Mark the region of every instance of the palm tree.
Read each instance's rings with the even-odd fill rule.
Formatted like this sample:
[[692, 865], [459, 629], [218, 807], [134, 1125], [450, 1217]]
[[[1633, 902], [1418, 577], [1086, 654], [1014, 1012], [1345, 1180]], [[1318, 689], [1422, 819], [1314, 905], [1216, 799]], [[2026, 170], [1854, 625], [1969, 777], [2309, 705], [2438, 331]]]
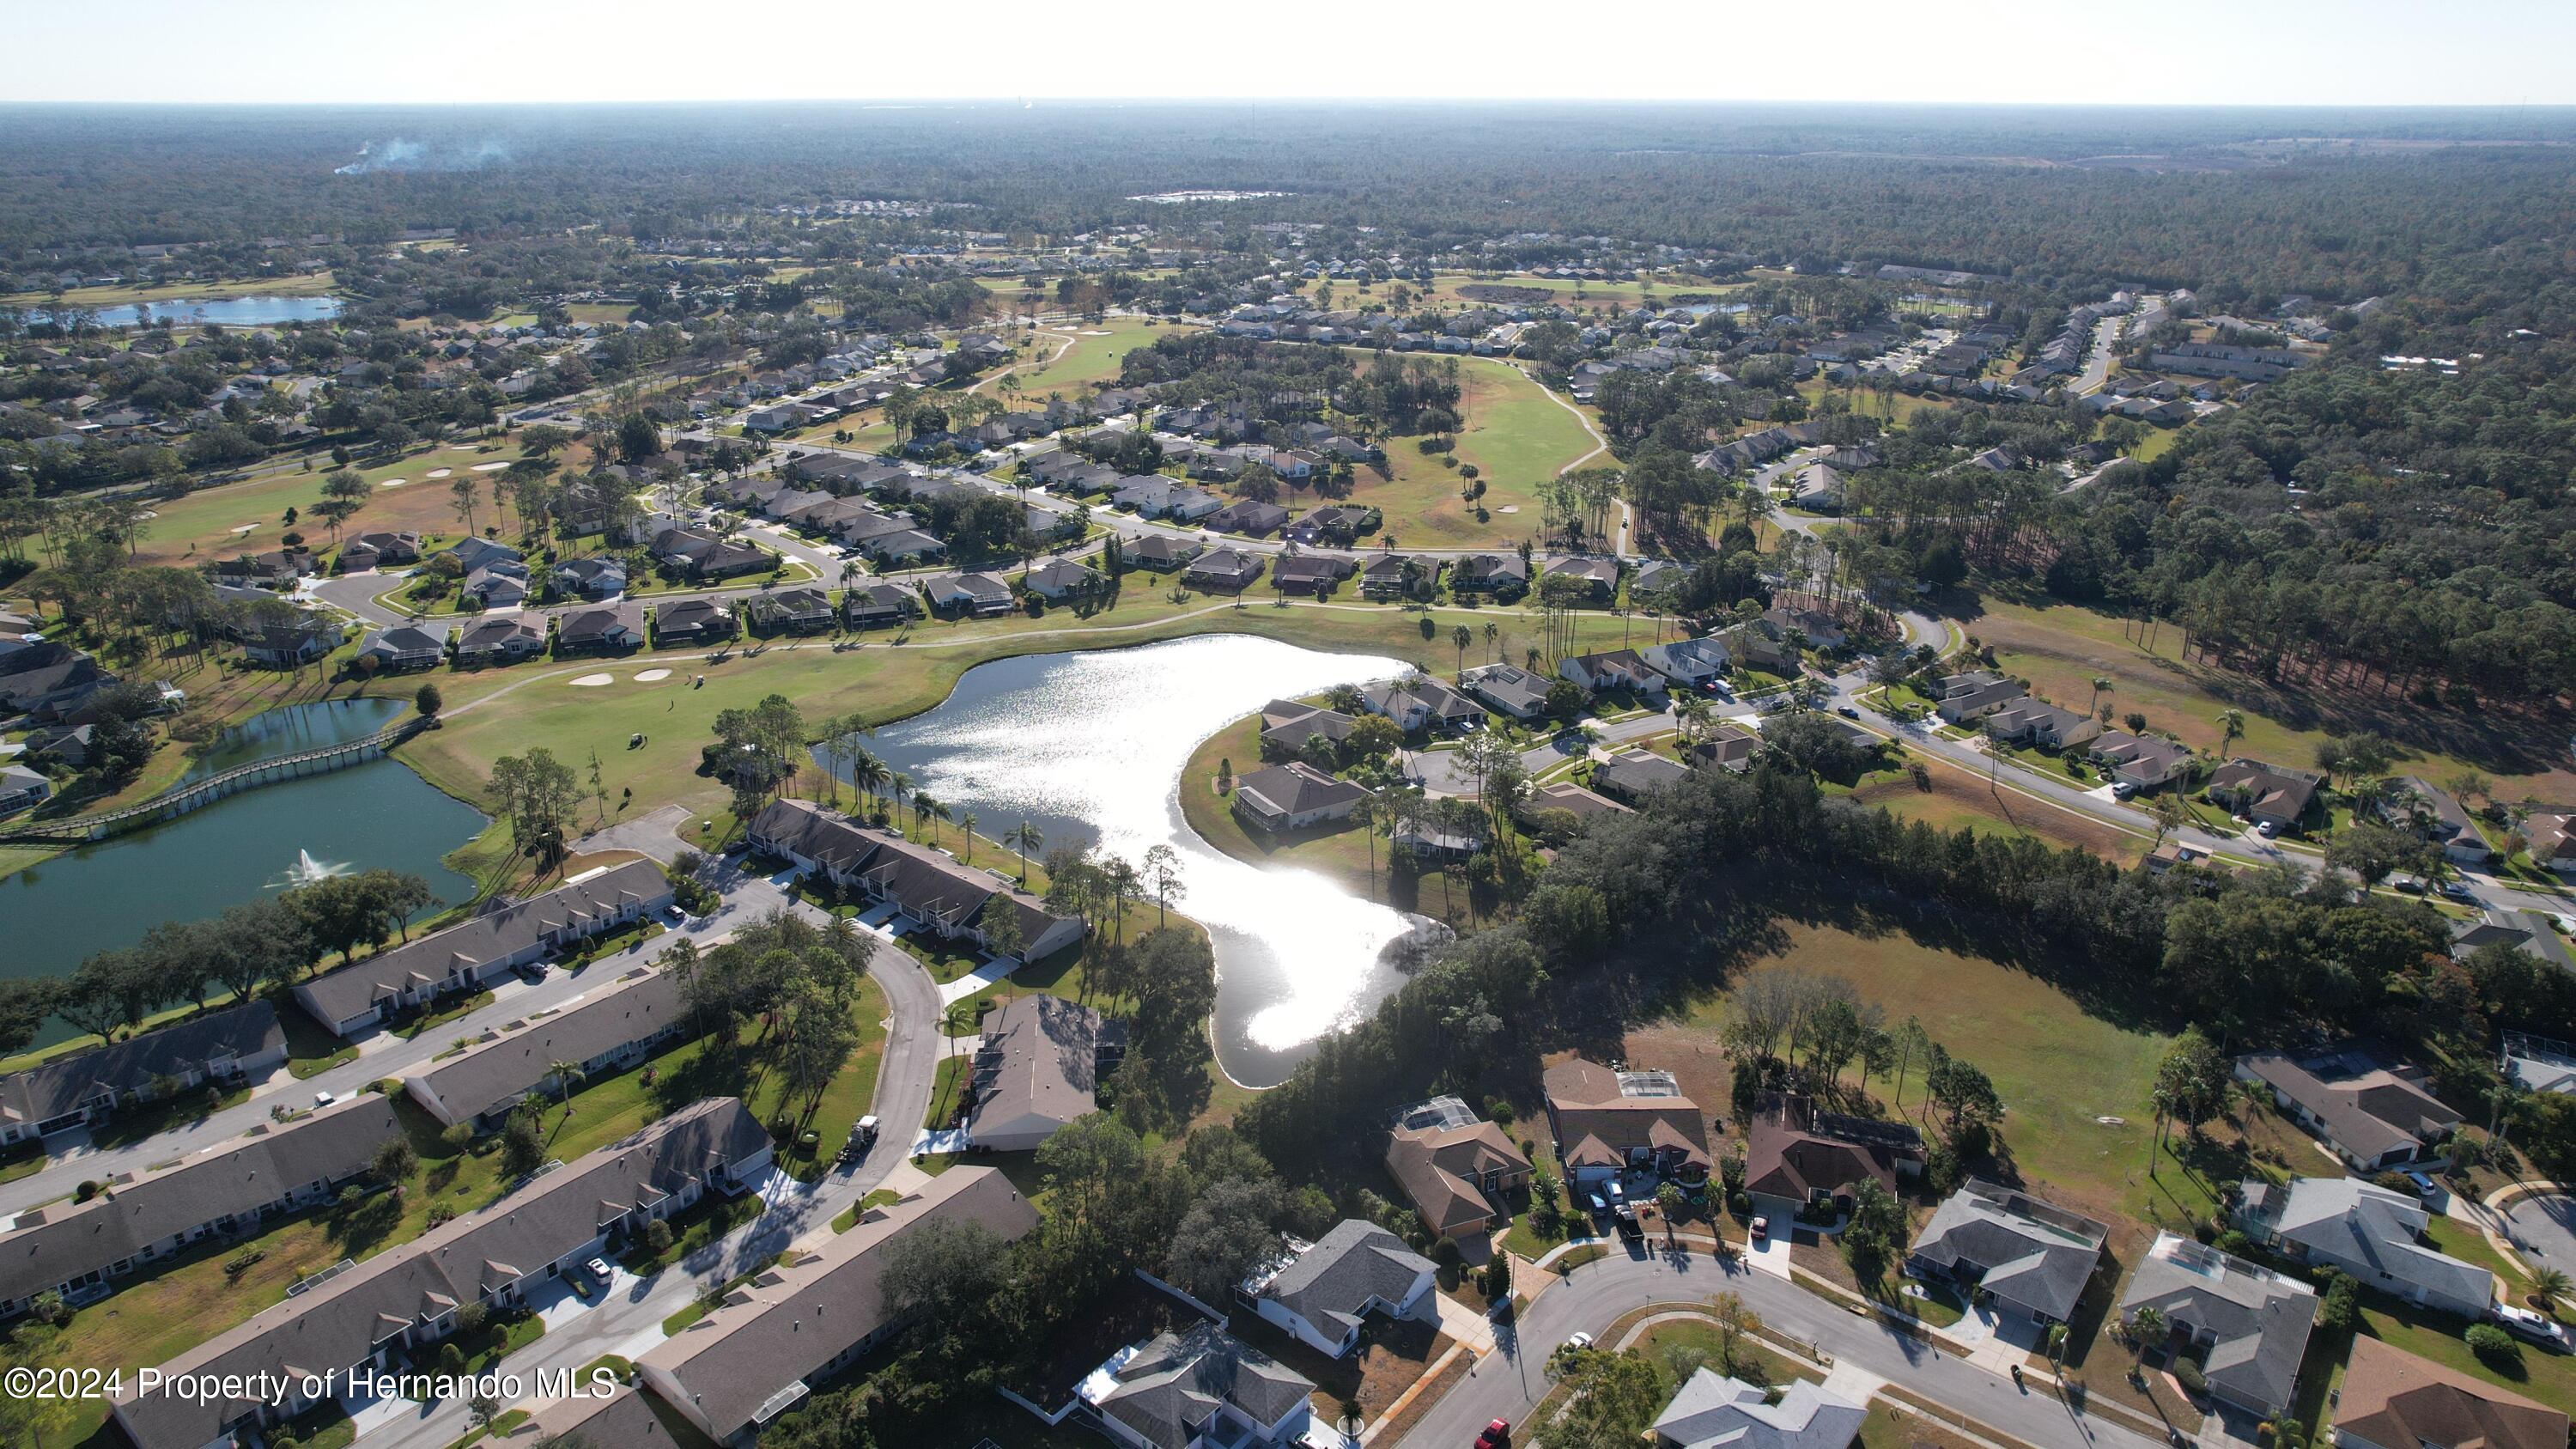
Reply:
[[2571, 1294], [2571, 1281], [2568, 1274], [2556, 1268], [2543, 1267], [2533, 1274], [2531, 1299], [2544, 1309], [2553, 1308]]
[[1043, 849], [1045, 841], [1044, 833], [1030, 822], [1024, 819], [1001, 838], [1001, 844], [1017, 849], [1020, 864], [1019, 877], [1024, 884], [1027, 876], [1026, 865], [1028, 852]]
[[956, 821], [963, 835], [966, 852], [965, 862], [971, 866], [975, 840], [974, 833], [978, 818], [971, 810], [957, 814]]
[[1462, 623], [1454, 628], [1452, 637], [1459, 654], [1458, 670], [1462, 676], [1464, 668], [1463, 657], [1466, 649], [1473, 641], [1473, 633], [1466, 624]]
[[881, 795], [888, 785], [892, 777], [888, 767], [879, 759], [864, 750], [854, 747], [850, 758], [849, 775], [854, 789], [865, 795]]
[[2113, 691], [2113, 680], [2102, 676], [2094, 676], [2090, 681], [2092, 696], [2088, 703], [2087, 713], [2091, 714], [2098, 704], [2100, 694]]
[[2245, 734], [2245, 717], [2242, 710], [2234, 708], [2220, 710], [2217, 720], [2223, 730], [2222, 753]]
[[2142, 1368], [2144, 1356], [2149, 1348], [2161, 1343], [2168, 1331], [2167, 1321], [2161, 1310], [2149, 1305], [2139, 1307], [2131, 1313], [2128, 1324], [2133, 1358]]
[[549, 1075], [558, 1083], [563, 1095], [565, 1111], [548, 1137], [549, 1145], [568, 1123], [575, 1110], [572, 1100], [575, 1085], [583, 1079], [585, 1074], [579, 1064], [559, 1059], [549, 1063]]
[[893, 772], [888, 777], [887, 788], [892, 798], [898, 816], [903, 808], [906, 798], [912, 793], [913, 783], [909, 776], [901, 772]]
[[1490, 620], [1485, 623], [1483, 630], [1484, 636], [1489, 645], [1493, 648], [1495, 660], [1498, 664], [1501, 660], [1501, 652], [1500, 641], [1501, 631], [1498, 623]]

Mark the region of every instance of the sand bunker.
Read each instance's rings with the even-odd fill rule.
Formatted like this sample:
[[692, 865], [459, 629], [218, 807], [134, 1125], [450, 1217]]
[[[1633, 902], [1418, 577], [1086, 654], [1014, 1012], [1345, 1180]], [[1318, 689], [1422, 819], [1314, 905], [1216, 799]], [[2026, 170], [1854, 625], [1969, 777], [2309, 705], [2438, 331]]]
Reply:
[[665, 668], [655, 668], [642, 671], [634, 676], [635, 682], [657, 682], [670, 677], [672, 670]]
[[260, 523], [255, 522], [236, 526], [229, 531], [237, 535], [245, 534], [260, 527]]
[[1504, 505], [1498, 511], [1505, 514], [1517, 514], [1520, 510], [1519, 506], [1515, 505]]
[[431, 479], [442, 479], [451, 476], [453, 469], [443, 467], [428, 470], [424, 477]]
[[478, 473], [488, 473], [506, 470], [510, 465], [505, 462], [492, 462], [483, 464], [474, 465], [471, 471]]
[[399, 476], [378, 481], [376, 486], [380, 488], [391, 488], [401, 486], [407, 481]]
[[597, 687], [614, 683], [614, 675], [606, 673], [596, 673], [577, 677], [569, 682], [573, 687]]

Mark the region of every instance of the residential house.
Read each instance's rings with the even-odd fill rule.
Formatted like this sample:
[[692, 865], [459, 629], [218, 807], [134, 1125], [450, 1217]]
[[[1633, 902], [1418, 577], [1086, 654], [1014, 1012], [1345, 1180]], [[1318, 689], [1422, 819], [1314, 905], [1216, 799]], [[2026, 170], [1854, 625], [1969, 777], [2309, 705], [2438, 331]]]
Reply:
[[1547, 713], [1547, 695], [1551, 680], [1510, 664], [1497, 663], [1471, 668], [1460, 677], [1460, 685], [1465, 692], [1494, 709], [1519, 720], [1538, 719]]
[[1805, 1379], [1792, 1380], [1775, 1402], [1766, 1388], [1703, 1367], [1695, 1369], [1651, 1425], [1655, 1449], [1849, 1449], [1870, 1414], [1868, 1408]]
[[2331, 1408], [2333, 1443], [2341, 1449], [2562, 1449], [2569, 1441], [2569, 1415], [2464, 1372], [2434, 1363], [2365, 1334], [2356, 1336]]
[[1451, 590], [1457, 595], [1490, 594], [1507, 601], [1525, 592], [1529, 583], [1529, 565], [1516, 553], [1474, 555], [1454, 560], [1450, 566]]
[[514, 612], [480, 619], [465, 626], [458, 634], [453, 658], [458, 668], [512, 663], [542, 655], [548, 645], [544, 617]]
[[1320, 737], [1336, 745], [1347, 739], [1356, 720], [1351, 716], [1330, 708], [1276, 699], [1262, 707], [1261, 716], [1263, 721], [1259, 736], [1266, 757], [1295, 758], [1303, 757], [1311, 740]]
[[16, 814], [36, 807], [53, 795], [52, 781], [43, 774], [20, 764], [10, 763], [0, 766], [0, 817]]
[[495, 562], [522, 562], [525, 555], [518, 549], [487, 538], [469, 535], [440, 551], [455, 557], [462, 575], [468, 575]]
[[1253, 538], [1263, 537], [1276, 532], [1286, 524], [1289, 516], [1286, 510], [1278, 505], [1245, 499], [1223, 507], [1205, 517], [1205, 527], [1220, 532], [1236, 533]]
[[1749, 624], [1728, 629], [1715, 636], [1734, 661], [1739, 661], [1745, 666], [1785, 678], [1794, 678], [1803, 671], [1799, 651], [1785, 640], [1773, 636], [1759, 620]]
[[1615, 557], [1590, 556], [1552, 558], [1544, 565], [1544, 578], [1565, 578], [1574, 580], [1583, 586], [1589, 598], [1596, 602], [1608, 602], [1614, 597], [1620, 574], [1620, 565]]
[[1380, 511], [1368, 506], [1328, 505], [1314, 509], [1296, 520], [1287, 530], [1286, 537], [1291, 541], [1304, 545], [1324, 544], [1348, 548], [1362, 534], [1377, 526], [1382, 518]]
[[1592, 765], [1591, 784], [1597, 791], [1633, 805], [1640, 804], [1648, 797], [1667, 789], [1688, 776], [1688, 769], [1676, 761], [1632, 746]]
[[1001, 577], [986, 573], [943, 573], [924, 580], [921, 587], [932, 612], [950, 616], [993, 617], [1008, 613], [1015, 607], [1015, 599], [1009, 583]]
[[485, 911], [464, 922], [386, 949], [296, 985], [293, 998], [317, 1021], [344, 1038], [438, 998], [478, 990], [506, 970], [643, 918], [671, 904], [674, 893], [659, 864], [645, 859], [606, 868], [546, 892]]
[[394, 672], [435, 667], [444, 660], [448, 635], [445, 626], [397, 625], [376, 630], [363, 637], [358, 655], [360, 661], [372, 660], [379, 672]]
[[267, 667], [290, 668], [311, 664], [327, 656], [343, 642], [347, 628], [337, 618], [312, 610], [300, 611], [290, 620], [254, 626], [241, 640], [246, 661]]
[[1736, 774], [1747, 773], [1756, 761], [1763, 745], [1759, 736], [1735, 724], [1729, 723], [1717, 727], [1705, 737], [1692, 743], [1682, 751], [1683, 763], [1695, 767], [1723, 769]]
[[[707, 1098], [628, 1137], [539, 1176], [497, 1202], [433, 1228], [416, 1240], [365, 1259], [161, 1365], [163, 1377], [152, 1385], [134, 1379], [112, 1397], [112, 1415], [136, 1449], [205, 1449], [292, 1419], [321, 1399], [303, 1392], [306, 1381], [348, 1382], [352, 1371], [400, 1368], [457, 1331], [465, 1304], [512, 1312], [526, 1305], [531, 1290], [559, 1280], [618, 1238], [687, 1210], [710, 1189], [738, 1194], [768, 1170], [772, 1148], [768, 1134], [736, 1098]], [[235, 1393], [203, 1393], [191, 1386], [209, 1380], [241, 1386]]]
[[974, 1061], [967, 1142], [980, 1151], [1036, 1151], [1056, 1130], [1096, 1109], [1098, 1085], [1124, 1055], [1125, 1025], [1069, 998], [1035, 993], [1015, 999], [987, 1017]]
[[2462, 1118], [2431, 1095], [2422, 1069], [2387, 1062], [2366, 1048], [2351, 1047], [2300, 1062], [2274, 1052], [2239, 1057], [2233, 1070], [2237, 1079], [2265, 1084], [2279, 1106], [2356, 1170], [2365, 1174], [2441, 1160], [2445, 1143]]
[[2265, 1420], [2280, 1416], [2294, 1402], [2297, 1377], [2319, 1303], [2314, 1288], [2189, 1239], [2163, 1231], [2142, 1258], [2119, 1302], [2124, 1317], [2151, 1306], [2166, 1320], [2175, 1347], [2203, 1353], [2202, 1375], [2212, 1397]]
[[558, 1399], [535, 1410], [519, 1431], [528, 1435], [533, 1442], [572, 1446], [596, 1446], [600, 1449], [682, 1449], [679, 1440], [653, 1409], [654, 1398], [648, 1392], [630, 1385], [617, 1386], [609, 1395], [597, 1396], [585, 1378], [579, 1396]]
[[1124, 1349], [1083, 1381], [1078, 1390], [1098, 1429], [1125, 1449], [1293, 1449], [1311, 1442], [1314, 1384], [1296, 1371], [1233, 1338], [1220, 1324], [1197, 1323]]
[[293, 590], [303, 578], [321, 572], [319, 557], [307, 548], [298, 546], [257, 553], [246, 553], [214, 562], [208, 568], [215, 583], [282, 591]]
[[1481, 707], [1425, 675], [1414, 675], [1398, 681], [1364, 686], [1361, 693], [1364, 705], [1370, 712], [1389, 718], [1408, 734], [1432, 730], [1452, 731], [1466, 728], [1485, 719]]
[[1434, 1265], [1381, 1226], [1351, 1218], [1340, 1223], [1311, 1245], [1289, 1239], [1287, 1256], [1250, 1277], [1237, 1292], [1241, 1305], [1332, 1359], [1345, 1357], [1356, 1348], [1361, 1328], [1371, 1315], [1433, 1323], [1439, 1317]]
[[1848, 642], [1848, 634], [1833, 616], [1816, 609], [1787, 606], [1776, 606], [1763, 612], [1761, 620], [1775, 637], [1786, 639], [1802, 636], [1807, 647], [1822, 650], [1838, 649]]
[[2192, 757], [2190, 750], [2168, 739], [2107, 730], [2094, 739], [2091, 750], [2092, 758], [2110, 772], [2114, 780], [2141, 791], [2156, 788], [2188, 771]]
[[1935, 712], [1944, 724], [1962, 727], [1979, 721], [2026, 698], [2028, 693], [2019, 682], [1989, 674], [1978, 673], [1946, 678], [1935, 684]]
[[557, 655], [627, 652], [641, 647], [647, 642], [644, 605], [628, 599], [619, 603], [565, 610], [556, 616], [555, 645]]
[[2508, 945], [2559, 971], [2576, 973], [2576, 954], [2572, 954], [2547, 917], [2537, 912], [2489, 908], [2480, 919], [2457, 922], [2452, 929], [2451, 954], [2461, 959], [2490, 944]]
[[274, 1218], [335, 1197], [341, 1185], [368, 1173], [377, 1147], [402, 1133], [391, 1102], [381, 1095], [366, 1093], [282, 1127], [260, 1126], [244, 1136], [128, 1180], [112, 1177], [102, 1192], [85, 1202], [56, 1204], [20, 1213], [0, 1242], [0, 1320], [23, 1313], [41, 1293], [56, 1292], [75, 1305], [108, 1293], [110, 1280], [150, 1268], [202, 1241], [250, 1236]]
[[1668, 680], [1685, 688], [1695, 688], [1725, 676], [1732, 666], [1731, 656], [1723, 640], [1710, 636], [1654, 644], [1638, 652], [1647, 665]]
[[2562, 875], [2576, 874], [2576, 814], [2562, 811], [2545, 811], [2531, 813], [2524, 821], [2523, 831], [2532, 861]]
[[2397, 778], [2376, 807], [2383, 821], [2395, 828], [2413, 831], [2442, 849], [2446, 858], [2460, 863], [2483, 866], [2496, 854], [2462, 804], [2449, 792], [2415, 776]]
[[484, 608], [509, 608], [524, 604], [530, 595], [529, 573], [525, 564], [513, 561], [496, 561], [477, 570], [464, 579], [460, 591], [465, 598]]
[[807, 1398], [812, 1386], [831, 1377], [906, 1326], [884, 1291], [888, 1259], [932, 1223], [980, 1227], [1005, 1243], [1019, 1239], [1037, 1226], [1037, 1213], [998, 1169], [961, 1164], [891, 1205], [864, 1208], [853, 1227], [789, 1258], [728, 1292], [713, 1311], [636, 1360], [637, 1379], [715, 1443], [747, 1449], [772, 1422]]
[[341, 554], [342, 567], [349, 570], [413, 563], [421, 558], [421, 538], [417, 533], [402, 531], [371, 531], [354, 536], [344, 544]]
[[1156, 534], [1122, 546], [1122, 559], [1134, 566], [1158, 572], [1168, 572], [1186, 565], [1203, 551], [1203, 546], [1194, 540]]
[[1454, 1112], [1432, 1114], [1419, 1126], [1399, 1117], [1384, 1154], [1387, 1167], [1433, 1235], [1463, 1242], [1481, 1236], [1496, 1223], [1511, 1216], [1505, 1195], [1528, 1187], [1533, 1166], [1504, 1129], [1489, 1121], [1475, 1120], [1453, 1098]]
[[2094, 717], [2066, 710], [2026, 696], [1986, 715], [1982, 725], [1989, 738], [2001, 743], [2027, 744], [2053, 750], [2062, 750], [2087, 743], [2103, 734], [2102, 726]]
[[568, 560], [557, 565], [551, 576], [554, 587], [565, 596], [592, 601], [609, 599], [623, 593], [629, 583], [624, 563], [617, 559], [603, 556]]
[[1813, 513], [1833, 514], [1841, 512], [1846, 494], [1843, 473], [1831, 464], [1818, 462], [1798, 470], [1791, 484], [1791, 502], [1794, 507]]
[[1754, 1200], [1757, 1211], [1781, 1220], [1831, 1222], [1851, 1213], [1854, 1195], [1862, 1181], [1873, 1181], [1893, 1194], [1901, 1177], [1919, 1177], [1926, 1159], [1920, 1134], [1908, 1125], [1815, 1111], [1811, 1098], [1787, 1096], [1758, 1106], [1749, 1133], [1745, 1190]]
[[1705, 1183], [1713, 1165], [1706, 1119], [1695, 1101], [1681, 1094], [1671, 1074], [1658, 1071], [1616, 1071], [1578, 1057], [1547, 1067], [1543, 1079], [1549, 1118], [1561, 1161], [1573, 1185], [1589, 1189], [1614, 1178], [1638, 1174], [1675, 1179], [1690, 1187]]
[[1906, 1270], [1915, 1276], [1945, 1281], [1982, 1301], [2044, 1325], [2069, 1321], [2102, 1257], [2109, 1230], [2104, 1224], [2020, 1191], [1973, 1178], [1941, 1203], [1909, 1251]]
[[1364, 597], [1382, 600], [1428, 594], [1436, 585], [1442, 566], [1439, 559], [1381, 551], [1369, 555], [1359, 569], [1360, 589]]
[[[445, 1124], [469, 1123], [478, 1131], [494, 1130], [523, 1099], [568, 1093], [576, 1083], [614, 1075], [644, 1060], [656, 1047], [677, 1039], [690, 1023], [677, 975], [638, 967], [602, 990], [587, 993], [566, 1009], [486, 1033], [461, 1053], [439, 1059], [403, 1082], [413, 1101]], [[558, 1061], [578, 1067], [580, 1076], [567, 1083], [552, 1068]]]
[[690, 598], [656, 605], [653, 619], [653, 635], [657, 646], [692, 645], [729, 640], [736, 636], [737, 627], [733, 611], [720, 601], [708, 598]]
[[1187, 563], [1181, 577], [1185, 584], [1212, 590], [1237, 593], [1248, 587], [1259, 577], [1263, 567], [1261, 554], [1230, 548], [1223, 548], [1199, 555]]
[[1355, 561], [1346, 555], [1316, 552], [1305, 552], [1279, 556], [1272, 568], [1273, 587], [1281, 593], [1323, 595], [1355, 572]]
[[749, 627], [757, 633], [812, 633], [827, 630], [833, 626], [835, 612], [828, 594], [818, 588], [792, 588], [758, 594], [744, 603], [742, 613]]
[[1299, 759], [1247, 773], [1236, 780], [1232, 808], [1249, 823], [1270, 831], [1294, 830], [1349, 817], [1370, 795], [1362, 786], [1328, 775]]
[[95, 1048], [51, 1058], [37, 1066], [0, 1078], [0, 1147], [107, 1120], [128, 1104], [151, 1101], [165, 1089], [189, 1090], [210, 1080], [236, 1082], [284, 1063], [287, 1042], [273, 1006], [256, 1000]]
[[2212, 801], [2257, 824], [2285, 831], [2293, 828], [2308, 811], [2321, 780], [2315, 775], [2238, 757], [2217, 768], [2210, 777], [2205, 792]]
[[2281, 1186], [2258, 1180], [2242, 1183], [2233, 1222], [2255, 1242], [2292, 1261], [2337, 1266], [2362, 1284], [2416, 1305], [2475, 1321], [2483, 1318], [2495, 1298], [2494, 1273], [2439, 1252], [2422, 1242], [2430, 1219], [2421, 1200], [2350, 1177], [2298, 1177]]
[[843, 592], [842, 613], [849, 627], [859, 629], [899, 624], [922, 615], [923, 609], [919, 596], [912, 590], [888, 583], [855, 583]]
[[1107, 581], [1102, 574], [1080, 563], [1059, 559], [1029, 571], [1022, 581], [1026, 589], [1051, 603], [1062, 603], [1091, 597], [1103, 589]]
[[701, 580], [721, 579], [774, 568], [777, 560], [766, 549], [692, 530], [669, 527], [653, 537], [649, 552], [658, 563], [684, 576]]
[[1535, 822], [1547, 812], [1562, 811], [1581, 821], [1608, 814], [1629, 813], [1630, 808], [1571, 782], [1558, 782], [1536, 787], [1524, 799], [1515, 811], [1525, 823]]
[[962, 865], [944, 852], [864, 827], [807, 800], [780, 800], [763, 810], [746, 830], [752, 847], [786, 862], [799, 873], [818, 877], [844, 890], [892, 905], [915, 925], [951, 941], [968, 940], [980, 946], [988, 944], [987, 930], [1007, 911], [1015, 919], [1021, 960], [1036, 961], [1078, 941], [1086, 930], [1081, 917], [1051, 914], [1037, 899], [990, 872]]
[[1599, 653], [1567, 656], [1559, 661], [1558, 674], [1592, 696], [1606, 690], [1625, 690], [1640, 693], [1662, 693], [1665, 677], [1634, 650], [1621, 649]]

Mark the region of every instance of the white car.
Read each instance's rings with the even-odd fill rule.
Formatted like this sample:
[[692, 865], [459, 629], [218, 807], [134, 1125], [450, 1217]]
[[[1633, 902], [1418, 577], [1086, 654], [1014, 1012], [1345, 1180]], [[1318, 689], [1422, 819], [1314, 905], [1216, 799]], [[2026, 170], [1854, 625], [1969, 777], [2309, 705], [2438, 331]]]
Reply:
[[1595, 1337], [1587, 1332], [1578, 1332], [1569, 1336], [1564, 1343], [1565, 1348], [1577, 1350], [1590, 1350], [1594, 1345]]
[[2570, 1338], [2566, 1328], [2552, 1319], [2532, 1310], [2499, 1303], [2490, 1310], [2496, 1321], [2507, 1332], [2552, 1352], [2564, 1354], [2570, 1352]]
[[314, 1103], [317, 1109], [332, 1106], [338, 1099], [335, 1094], [329, 1091], [320, 1091], [315, 1094]]

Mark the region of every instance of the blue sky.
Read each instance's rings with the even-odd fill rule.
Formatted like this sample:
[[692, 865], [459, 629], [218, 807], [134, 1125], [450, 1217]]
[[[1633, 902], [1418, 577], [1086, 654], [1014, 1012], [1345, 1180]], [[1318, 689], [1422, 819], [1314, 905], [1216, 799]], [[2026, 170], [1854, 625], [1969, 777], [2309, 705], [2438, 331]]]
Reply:
[[1963, 0], [1940, 3], [1630, 0], [1616, 4], [1391, 0], [1135, 0], [1109, 7], [999, 0], [944, 4], [871, 0], [96, 0], [11, 0], [0, 12], [13, 59], [0, 78], [0, 100], [372, 103], [991, 97], [1658, 99], [2169, 104], [2493, 105], [2576, 104], [2576, 0], [2455, 0], [2442, 4], [2366, 0], [2242, 0], [2214, 6], [2149, 7]]

